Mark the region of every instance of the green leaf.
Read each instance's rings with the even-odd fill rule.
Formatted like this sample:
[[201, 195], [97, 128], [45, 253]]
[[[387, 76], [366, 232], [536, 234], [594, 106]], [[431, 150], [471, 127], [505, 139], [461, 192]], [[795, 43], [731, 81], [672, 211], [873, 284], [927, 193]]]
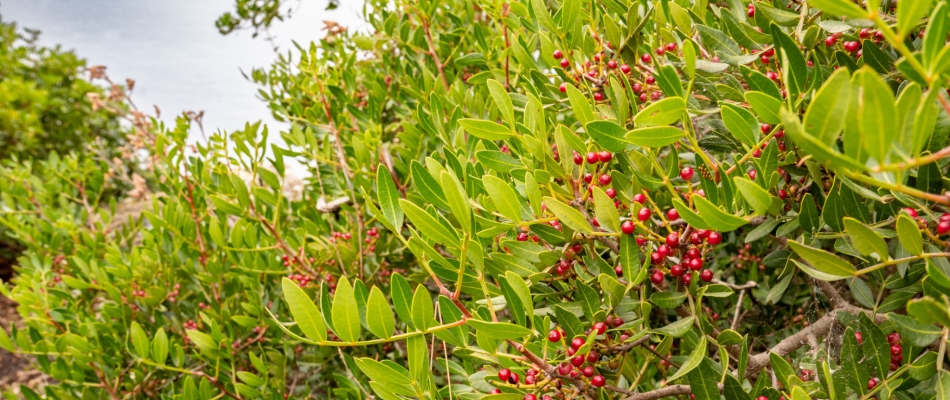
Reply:
[[293, 317], [298, 326], [306, 337], [317, 342], [325, 342], [327, 337], [327, 329], [322, 314], [316, 305], [304, 291], [293, 281], [287, 278], [282, 278], [282, 290], [286, 301]]
[[698, 400], [721, 400], [718, 384], [721, 376], [713, 366], [713, 362], [707, 358], [704, 358], [698, 367], [694, 369], [687, 374], [687, 378], [693, 397]]
[[354, 362], [360, 370], [374, 381], [389, 385], [400, 386], [408, 388], [413, 384], [409, 376], [409, 372], [402, 367], [395, 363], [383, 363], [367, 357], [368, 358], [355, 358]]
[[729, 213], [724, 212], [703, 197], [693, 195], [694, 204], [702, 219], [709, 224], [712, 228], [721, 232], [730, 232], [746, 224], [746, 220]]
[[164, 365], [168, 354], [168, 340], [166, 332], [163, 328], [159, 328], [152, 341], [152, 357], [157, 364]]
[[695, 317], [689, 316], [690, 317], [683, 318], [658, 329], [652, 331], [656, 333], [671, 336], [675, 338], [680, 338], [688, 332], [695, 322]]
[[922, 235], [916, 221], [907, 214], [901, 213], [897, 219], [896, 228], [899, 241], [902, 247], [909, 253], [916, 256], [923, 253], [923, 248]]
[[890, 345], [886, 337], [879, 327], [868, 317], [868, 315], [862, 312], [857, 314], [862, 327], [862, 339], [861, 348], [864, 354], [864, 363], [869, 366], [870, 372], [876, 377], [886, 376], [888, 372], [891, 358], [890, 351]]
[[398, 203], [400, 196], [399, 192], [394, 183], [393, 179], [385, 165], [380, 164], [377, 170], [377, 197], [382, 215], [393, 227], [399, 230], [402, 226], [404, 216], [403, 212]]
[[212, 353], [216, 351], [218, 347], [218, 345], [211, 336], [202, 332], [195, 330], [187, 330], [186, 333], [187, 336], [195, 345], [200, 350], [207, 353]]
[[857, 89], [860, 94], [857, 104], [857, 112], [860, 119], [859, 129], [863, 136], [863, 141], [869, 155], [879, 163], [885, 163], [889, 152], [893, 145], [898, 131], [896, 124], [897, 118], [894, 95], [891, 89], [883, 80], [876, 71], [866, 67], [856, 73], [853, 78], [857, 85]]
[[515, 192], [510, 183], [491, 175], [486, 175], [481, 179], [491, 199], [500, 213], [514, 223], [521, 223], [521, 205]]
[[547, 208], [563, 223], [573, 230], [588, 234], [593, 233], [593, 228], [580, 212], [552, 197], [544, 197], [543, 201]]
[[346, 342], [352, 343], [359, 340], [361, 329], [361, 325], [359, 315], [359, 311], [352, 285], [345, 278], [339, 280], [333, 299], [332, 306], [332, 316], [334, 331], [339, 338]]
[[133, 321], [131, 324], [130, 333], [132, 343], [136, 353], [141, 359], [148, 359], [149, 353], [149, 341], [144, 331], [137, 322]]
[[424, 285], [418, 285], [412, 299], [411, 318], [416, 329], [423, 331], [427, 330], [431, 327], [437, 325], [434, 316], [434, 305], [430, 294]]
[[760, 11], [770, 20], [781, 26], [795, 26], [799, 21], [799, 14], [797, 14], [771, 7], [765, 3], [756, 3], [755, 10]]
[[612, 121], [602, 120], [588, 122], [585, 126], [586, 131], [595, 142], [606, 150], [613, 152], [623, 152], [627, 150], [628, 143], [624, 136], [626, 132], [623, 127]]
[[863, 9], [851, 2], [846, 0], [810, 0], [808, 4], [812, 7], [816, 7], [822, 10], [827, 14], [852, 18], [861, 19], [867, 18], [868, 13]]
[[779, 114], [782, 104], [780, 100], [763, 92], [755, 91], [745, 92], [745, 99], [758, 116], [760, 120], [770, 124], [780, 124], [781, 122]]
[[395, 311], [401, 321], [407, 324], [409, 329], [416, 329], [412, 322], [411, 305], [412, 291], [404, 276], [398, 274], [391, 274], [390, 294]]
[[660, 126], [656, 127], [640, 128], [628, 132], [625, 137], [629, 142], [638, 146], [655, 148], [670, 145], [685, 137], [686, 133], [681, 129], [670, 126]]
[[467, 324], [475, 330], [492, 338], [501, 340], [512, 339], [520, 339], [527, 335], [531, 334], [531, 330], [521, 326], [509, 323], [501, 322], [488, 322], [475, 319], [470, 319]]
[[933, 0], [915, 0], [913, 1], [898, 2], [897, 9], [897, 15], [898, 37], [902, 37], [906, 35], [917, 26], [918, 22], [932, 9]]
[[656, 79], [657, 84], [663, 93], [670, 97], [682, 97], [684, 90], [682, 86], [682, 83], [675, 69], [672, 65], [667, 64], [660, 67]]
[[637, 125], [642, 127], [670, 125], [680, 120], [686, 110], [686, 102], [684, 98], [680, 97], [669, 97], [651, 104], [643, 109], [634, 117], [634, 121]]
[[950, 373], [946, 370], [942, 370], [939, 372], [937, 384], [935, 388], [936, 394], [936, 400], [950, 400]]
[[[440, 178], [441, 185], [446, 198], [446, 202], [456, 219], [462, 227], [464, 232], [472, 234], [471, 211], [471, 205], [463, 187], [454, 174], [447, 171], [442, 171]], [[397, 207], [401, 213], [402, 209]]]
[[505, 126], [489, 120], [473, 119], [466, 118], [464, 119], [459, 119], [458, 122], [465, 131], [479, 138], [492, 141], [499, 140], [503, 140], [512, 136], [516, 133]]
[[577, 119], [581, 124], [586, 126], [587, 123], [594, 120], [593, 110], [589, 101], [585, 95], [573, 85], [566, 85], [567, 94], [572, 109]]
[[514, 110], [510, 96], [502, 84], [493, 79], [489, 79], [486, 83], [496, 106], [499, 110], [511, 129], [515, 130], [515, 123]]
[[845, 231], [851, 239], [852, 246], [863, 255], [869, 255], [874, 252], [879, 255], [881, 261], [886, 261], [888, 257], [887, 245], [884, 240], [879, 234], [857, 220], [849, 217], [844, 218]]
[[664, 309], [673, 309], [677, 307], [685, 301], [687, 296], [684, 292], [654, 292], [650, 297], [651, 302]]
[[667, 379], [668, 382], [672, 382], [679, 378], [684, 376], [701, 364], [704, 359], [707, 352], [707, 342], [705, 337], [703, 336], [690, 355], [686, 362], [682, 364], [681, 368], [677, 372]]
[[408, 200], [400, 199], [399, 202], [401, 207], [409, 219], [422, 234], [433, 241], [458, 248], [462, 246], [456, 232], [448, 229], [434, 217]]
[[679, 198], [674, 198], [673, 201], [674, 208], [677, 210], [681, 217], [683, 219], [689, 223], [689, 225], [697, 229], [715, 229], [711, 224], [706, 222], [702, 217], [697, 214]]
[[916, 318], [920, 322], [924, 324], [938, 324], [946, 327], [950, 327], [950, 315], [947, 310], [946, 306], [929, 297], [925, 297], [920, 299], [915, 299], [908, 302], [906, 307], [908, 314]]
[[505, 278], [512, 290], [520, 299], [530, 322], [534, 320], [534, 305], [529, 286], [525, 283], [524, 279], [519, 276], [515, 273], [511, 271], [506, 271]]
[[790, 379], [796, 376], [794, 368], [781, 356], [773, 352], [769, 352], [770, 363], [773, 371], [776, 377], [783, 387], [787, 388], [792, 386], [790, 383]]
[[417, 385], [421, 387], [425, 387], [429, 386], [432, 375], [429, 369], [429, 352], [426, 340], [424, 336], [414, 336], [407, 339], [406, 344], [406, 351], [410, 376]]
[[445, 198], [444, 192], [440, 184], [420, 162], [413, 160], [410, 167], [412, 181], [416, 188], [423, 198], [437, 207], [444, 210], [450, 209]]
[[683, 60], [685, 64], [685, 70], [690, 78], [691, 80], [695, 77], [697, 57], [696, 56], [696, 45], [693, 44], [692, 40], [684, 40], [682, 48], [683, 56]]
[[855, 332], [851, 327], [847, 327], [842, 340], [842, 346], [840, 354], [840, 367], [836, 372], [836, 377], [840, 375], [844, 380], [846, 385], [859, 394], [863, 394], [866, 390], [868, 380], [870, 376], [867, 367], [863, 361], [863, 357], [860, 345], [857, 341], [855, 336]]
[[[816, 278], [830, 281], [855, 276], [857, 271], [854, 266], [850, 263], [833, 254], [823, 250], [807, 246], [794, 241], [789, 241], [788, 244], [791, 249], [816, 270], [828, 276], [822, 277], [816, 277]], [[811, 274], [808, 270], [802, 269], [807, 273]], [[825, 279], [831, 277], [834, 279]], [[800, 268], [803, 265], [799, 264]]]
[[911, 317], [897, 314], [889, 314], [888, 319], [893, 322], [901, 336], [902, 340], [906, 340], [916, 347], [927, 347], [943, 334], [941, 330], [932, 324], [927, 323], [923, 323]]
[[500, 151], [488, 150], [484, 150], [476, 152], [475, 157], [477, 161], [492, 169], [501, 173], [510, 173], [513, 169], [523, 168], [524, 166], [519, 160], [507, 154]]
[[771, 207], [773, 198], [766, 190], [761, 188], [760, 186], [748, 179], [743, 177], [737, 177], [732, 180], [742, 195], [745, 199], [759, 215], [768, 215]]
[[735, 138], [751, 147], [756, 146], [759, 129], [758, 123], [754, 115], [749, 111], [743, 108], [730, 104], [722, 104], [721, 113], [723, 122], [729, 131]]
[[847, 114], [851, 94], [850, 73], [847, 68], [840, 68], [830, 76], [821, 87], [813, 99], [805, 115], [803, 123], [806, 134], [814, 137], [820, 142], [830, 146], [835, 143], [844, 125], [845, 119], [841, 117]]
[[832, 167], [837, 170], [846, 171], [851, 170], [864, 171], [864, 165], [850, 157], [842, 154], [808, 134], [804, 131], [797, 114], [790, 111], [784, 105], [780, 113], [786, 133], [790, 139], [806, 153], [810, 155], [816, 160], [821, 163]]
[[366, 306], [366, 320], [367, 326], [372, 333], [378, 337], [385, 339], [391, 338], [395, 331], [395, 324], [392, 309], [378, 286], [373, 286], [369, 295]]
[[723, 394], [727, 399], [736, 400], [752, 400], [751, 395], [745, 392], [738, 380], [730, 374], [725, 374], [725, 379], [723, 383]]
[[627, 279], [629, 281], [633, 280], [638, 274], [640, 269], [640, 255], [639, 248], [633, 235], [621, 235], [619, 246], [620, 251], [619, 260], [624, 275]]
[[225, 213], [231, 215], [240, 216], [244, 214], [244, 210], [236, 204], [225, 197], [218, 194], [214, 194], [208, 197], [217, 210]]
[[250, 372], [244, 371], [240, 371], [235, 374], [239, 379], [239, 380], [252, 387], [258, 387], [263, 386], [266, 382], [265, 380]]
[[783, 66], [782, 71], [784, 77], [784, 81], [789, 91], [788, 95], [797, 98], [798, 94], [805, 92], [807, 87], [808, 69], [805, 59], [798, 46], [791, 37], [787, 34], [777, 25], [773, 23], [771, 29], [773, 40], [777, 48], [776, 50]]
[[612, 200], [600, 187], [596, 186], [592, 188], [593, 194], [595, 215], [600, 225], [611, 232], [620, 233], [620, 226], [619, 213]]

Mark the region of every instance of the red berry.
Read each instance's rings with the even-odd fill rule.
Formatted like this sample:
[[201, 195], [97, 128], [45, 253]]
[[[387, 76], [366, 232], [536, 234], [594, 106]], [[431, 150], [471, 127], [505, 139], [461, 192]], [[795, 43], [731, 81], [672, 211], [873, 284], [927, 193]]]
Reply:
[[[752, 6], [747, 9], [747, 14], [748, 18], [754, 18], [755, 16], [755, 10]], [[751, 4], [749, 5], [751, 6]]]
[[622, 224], [621, 229], [624, 234], [631, 234], [634, 232], [635, 228], [635, 224], [631, 221], [627, 220], [629, 221], [624, 221]]
[[677, 44], [675, 43], [670, 43], [666, 45], [666, 50], [669, 51], [676, 51], [677, 47]]
[[614, 270], [616, 275], [619, 277], [623, 276], [623, 270], [621, 265], [618, 265]]
[[767, 134], [772, 131], [772, 126], [769, 124], [763, 124], [760, 128], [760, 129], [763, 134]]
[[528, 237], [527, 238], [527, 233], [523, 232], [519, 232], [516, 237], [517, 241], [527, 241]]
[[673, 247], [675, 247], [679, 245], [679, 237], [678, 233], [674, 232], [671, 233], [666, 236], [666, 242], [668, 246]]
[[865, 39], [871, 36], [871, 33], [869, 28], [862, 28], [859, 32], [859, 36], [861, 39]]
[[585, 173], [585, 175], [583, 177], [584, 182], [588, 184], [592, 183], [593, 179], [593, 175], [590, 173]]
[[694, 247], [687, 250], [686, 257], [686, 258], [690, 259], [697, 258], [701, 258], [701, 254], [699, 250], [698, 249]]
[[694, 170], [690, 167], [684, 167], [680, 172], [680, 176], [683, 180], [688, 181], [690, 181], [694, 174]]
[[588, 164], [595, 164], [598, 162], [599, 158], [595, 152], [588, 152], [586, 155], [586, 160]]
[[782, 200], [786, 199], [788, 194], [787, 193], [784, 189], [780, 189], [779, 192], [779, 196]]
[[950, 230], [950, 221], [942, 221], [938, 223], [937, 228], [937, 233], [938, 235], [942, 235], [947, 234]]
[[644, 53], [641, 57], [641, 61], [644, 63], [648, 64], [651, 63], [652, 59], [652, 57], [648, 54]]
[[612, 153], [608, 151], [601, 151], [599, 152], [598, 153], [598, 158], [600, 162], [607, 163], [611, 161], [612, 159]]
[[661, 271], [657, 270], [652, 274], [651, 279], [651, 281], [656, 285], [661, 285], [664, 280], [664, 275]]
[[584, 160], [583, 156], [576, 152], [574, 152], [573, 159], [573, 160], [576, 165], [580, 165], [583, 164]]
[[691, 281], [691, 278], [692, 274], [690, 273], [686, 273], [681, 277], [681, 281], [686, 285], [689, 285]]
[[584, 364], [585, 361], [584, 356], [580, 355], [575, 355], [571, 360], [571, 364], [575, 367], [579, 367]]
[[661, 48], [657, 48], [655, 51], [658, 56], [663, 56], [665, 53], [665, 49], [664, 47], [659, 47]]
[[574, 338], [571, 342], [571, 347], [576, 350], [582, 346], [586, 343], [585, 339], [581, 337], [576, 337], [578, 338]]
[[588, 353], [586, 358], [588, 363], [594, 363], [599, 360], [599, 355], [596, 351], [592, 351]]
[[713, 245], [716, 245], [722, 242], [722, 235], [717, 232], [710, 232], [709, 236], [707, 239], [708, 242]]
[[598, 334], [603, 334], [606, 332], [607, 326], [602, 322], [598, 322], [593, 324], [592, 329], [596, 331], [597, 331]]
[[775, 49], [774, 47], [768, 49], [763, 52], [763, 55], [770, 57], [773, 57], [775, 54]]
[[554, 329], [549, 332], [548, 336], [548, 340], [551, 342], [556, 342], [560, 341], [562, 336], [559, 330], [555, 329]]
[[599, 181], [602, 186], [606, 186], [610, 184], [612, 180], [610, 175], [606, 174], [602, 174], [599, 178]]
[[658, 247], [656, 254], [659, 254], [661, 257], [666, 258], [672, 252], [670, 246], [666, 245], [667, 244], [663, 244]]
[[709, 282], [711, 281], [713, 277], [713, 273], [712, 271], [707, 269], [708, 270], [702, 270], [700, 274], [700, 278], [705, 282]]
[[664, 260], [665, 256], [657, 252], [651, 254], [651, 263], [655, 265], [661, 264]]
[[502, 381], [508, 381], [509, 379], [512, 375], [511, 371], [506, 368], [499, 371], [497, 377]]
[[559, 59], [563, 58], [563, 53], [559, 50], [555, 50], [552, 55], [554, 59]]
[[621, 72], [623, 72], [624, 74], [628, 74], [632, 71], [631, 70], [628, 64], [622, 64], [620, 67]]
[[890, 347], [890, 351], [892, 356], [901, 356], [902, 354], [902, 349], [900, 345], [899, 344], [895, 344]]
[[646, 200], [646, 196], [645, 195], [641, 193], [636, 193], [632, 198], [633, 201], [640, 204], [644, 204]]
[[494, 394], [500, 394], [502, 393], [500, 389], [496, 388], [494, 389], [489, 393]]
[[645, 82], [650, 85], [655, 84], [656, 80], [656, 79], [654, 76], [650, 75], [645, 78]]
[[907, 213], [912, 217], [914, 218], [918, 218], [918, 214], [916, 210], [912, 208], [904, 208], [901, 210]]
[[679, 220], [680, 216], [678, 212], [675, 208], [672, 208], [667, 211], [667, 218], [671, 221]]
[[609, 60], [607, 63], [608, 68], [611, 69], [616, 69], [617, 67], [618, 66], [616, 61], [614, 60]]
[[693, 258], [688, 262], [690, 270], [698, 271], [702, 269], [704, 263], [702, 259], [703, 258]]
[[889, 344], [894, 345], [899, 344], [901, 339], [899, 333], [897, 332], [891, 332], [887, 337]]
[[651, 214], [650, 208], [644, 207], [638, 211], [638, 219], [641, 221], [646, 221], [650, 218]]
[[560, 66], [563, 68], [568, 68], [570, 65], [570, 61], [567, 59], [562, 59], [560, 62]]
[[779, 81], [780, 77], [777, 73], [769, 71], [766, 75], [770, 80], [775, 81]]
[[678, 264], [673, 264], [675, 265], [671, 266], [670, 271], [671, 275], [675, 277], [679, 277], [682, 276], [685, 271], [685, 269], [682, 265]]
[[595, 387], [603, 387], [606, 383], [606, 381], [604, 377], [600, 375], [598, 375], [591, 378], [591, 384]]
[[758, 149], [758, 148], [754, 150], [753, 155], [754, 158], [760, 158], [762, 153], [761, 149]]
[[612, 199], [615, 198], [617, 194], [616, 190], [612, 188], [608, 188], [605, 192], [605, 193], [608, 197]]
[[655, 101], [660, 99], [661, 94], [659, 91], [655, 91], [651, 93], [651, 100], [653, 100]]
[[566, 362], [561, 364], [558, 367], [558, 373], [561, 375], [569, 375], [573, 369], [572, 365]]
[[872, 379], [869, 380], [867, 386], [868, 390], [871, 390], [875, 388], [877, 384], [877, 380], [872, 378]]
[[748, 173], [748, 175], [751, 180], [755, 180], [756, 176], [757, 175], [755, 170], [750, 170]]
[[[537, 397], [533, 394], [526, 394], [523, 399], [524, 400], [537, 400]], [[532, 378], [532, 382], [528, 383], [528, 378], [526, 378], [525, 381], [527, 383], [532, 384], [534, 383]]]
[[825, 40], [825, 45], [828, 47], [834, 47], [837, 42], [837, 38], [833, 36], [828, 36]]
[[950, 221], [950, 213], [945, 213], [940, 216], [939, 221], [943, 222], [944, 221]]
[[766, 56], [767, 55], [763, 55], [760, 57], [760, 61], [764, 64], [769, 64], [770, 62], [770, 57]]
[[516, 373], [512, 373], [512, 377], [507, 381], [512, 384], [518, 384], [520, 380], [520, 376]]
[[566, 83], [561, 83], [559, 87], [559, 91], [562, 93], [566, 93]]
[[593, 96], [594, 100], [597, 101], [602, 101], [604, 97], [603, 92], [595, 92]]
[[770, 399], [766, 396], [760, 396], [755, 400], [768, 400]]
[[862, 344], [862, 333], [859, 331], [854, 333], [855, 337], [859, 345]]

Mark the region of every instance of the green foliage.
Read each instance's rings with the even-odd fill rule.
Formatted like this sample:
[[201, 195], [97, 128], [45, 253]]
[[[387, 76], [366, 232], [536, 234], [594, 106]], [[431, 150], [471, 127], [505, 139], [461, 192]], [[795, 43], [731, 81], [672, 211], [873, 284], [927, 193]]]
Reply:
[[[945, 349], [950, 323], [950, 258], [946, 230], [947, 119], [946, 20], [947, 0], [891, 7], [867, 0], [868, 10], [844, 0], [707, 3], [703, 1], [530, 2], [368, 3], [365, 16], [374, 31], [366, 36], [339, 31], [252, 75], [276, 117], [289, 123], [280, 143], [268, 146], [268, 130], [252, 124], [189, 150], [187, 119], [147, 131], [157, 192], [140, 219], [112, 224], [115, 211], [94, 197], [115, 183], [104, 164], [75, 155], [0, 169], [0, 221], [27, 249], [9, 296], [19, 302], [26, 325], [0, 337], [0, 346], [35, 355], [41, 369], [61, 382], [46, 391], [56, 397], [276, 398], [489, 399], [573, 398], [651, 399], [692, 394], [701, 399], [753, 399], [940, 398], [950, 391]], [[298, 193], [292, 192], [291, 160], [307, 171]]]

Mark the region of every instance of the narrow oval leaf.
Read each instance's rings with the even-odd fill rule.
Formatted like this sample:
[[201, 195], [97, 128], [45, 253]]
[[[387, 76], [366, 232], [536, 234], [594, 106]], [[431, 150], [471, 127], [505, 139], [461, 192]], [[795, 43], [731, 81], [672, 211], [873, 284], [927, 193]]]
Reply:
[[624, 136], [626, 133], [625, 129], [613, 121], [600, 120], [590, 122], [585, 125], [585, 129], [592, 139], [599, 145], [605, 149], [612, 152], [625, 152], [629, 143]]
[[639, 112], [634, 118], [634, 122], [639, 126], [645, 127], [656, 126], [670, 125], [680, 120], [686, 109], [686, 101], [681, 97], [669, 97], [651, 104]]
[[612, 199], [599, 187], [593, 187], [594, 209], [596, 218], [601, 226], [612, 232], [620, 232], [620, 226], [619, 213]]
[[712, 228], [722, 232], [727, 232], [732, 231], [746, 224], [746, 220], [730, 213], [726, 213], [714, 205], [705, 198], [701, 196], [693, 196], [693, 201], [697, 211], [704, 221], [708, 223]]
[[675, 374], [667, 379], [668, 382], [672, 382], [679, 378], [684, 376], [691, 371], [700, 365], [704, 358], [707, 352], [707, 342], [705, 336], [703, 336], [692, 352], [687, 360]]
[[729, 104], [723, 104], [721, 110], [721, 114], [723, 122], [728, 130], [738, 140], [751, 147], [756, 145], [759, 129], [757, 120], [751, 112], [743, 108]]
[[478, 332], [492, 338], [501, 340], [512, 339], [520, 339], [527, 335], [531, 334], [531, 330], [521, 326], [509, 323], [501, 322], [488, 322], [475, 319], [470, 319], [467, 324]]
[[428, 238], [439, 243], [456, 247], [461, 247], [460, 240], [456, 232], [448, 229], [435, 218], [424, 210], [408, 200], [400, 199], [399, 202], [401, 207], [410, 220], [420, 232]]
[[164, 365], [168, 354], [168, 340], [166, 332], [163, 328], [159, 328], [152, 341], [152, 357], [154, 361], [161, 365]]
[[840, 68], [831, 75], [814, 97], [804, 117], [803, 126], [806, 133], [814, 137], [820, 142], [830, 146], [836, 141], [844, 125], [845, 119], [841, 117], [847, 114], [851, 94], [850, 73], [847, 68]]
[[693, 325], [696, 317], [690, 316], [669, 324], [661, 328], [655, 329], [653, 332], [664, 335], [671, 336], [675, 338], [679, 338], [686, 334]]
[[681, 129], [670, 126], [659, 126], [657, 127], [652, 127], [636, 129], [627, 133], [625, 137], [629, 142], [639, 146], [655, 148], [670, 145], [685, 137], [686, 133]]
[[366, 320], [369, 330], [378, 337], [386, 339], [390, 338], [394, 334], [395, 328], [395, 324], [392, 309], [378, 286], [373, 286], [369, 295], [366, 306]]
[[493, 121], [476, 119], [469, 119], [468, 118], [458, 120], [458, 122], [465, 131], [479, 138], [493, 141], [506, 139], [514, 135], [514, 133], [511, 129]]
[[346, 278], [340, 279], [334, 295], [331, 309], [334, 331], [339, 338], [343, 341], [352, 343], [358, 341], [361, 330], [361, 325], [359, 315], [359, 311], [353, 288]]
[[391, 174], [384, 164], [380, 164], [377, 170], [377, 197], [382, 215], [394, 228], [401, 229], [404, 216], [403, 211], [399, 204], [400, 195], [396, 187]]
[[510, 183], [491, 175], [485, 175], [482, 179], [485, 188], [495, 206], [501, 214], [510, 220], [515, 223], [520, 223], [522, 219], [521, 216], [521, 205], [515, 192]]
[[437, 324], [434, 318], [434, 305], [431, 297], [424, 285], [418, 285], [412, 299], [412, 307], [411, 311], [413, 323], [417, 329], [424, 331]]
[[513, 130], [515, 126], [514, 110], [511, 99], [508, 93], [505, 89], [504, 86], [494, 79], [489, 79], [486, 83], [496, 106], [499, 110], [504, 118]]
[[773, 198], [766, 190], [761, 188], [760, 186], [748, 179], [743, 177], [737, 177], [733, 180], [743, 197], [759, 215], [768, 215], [771, 206]]
[[287, 278], [282, 278], [282, 290], [285, 298], [294, 320], [306, 337], [317, 342], [325, 342], [327, 337], [327, 329], [324, 320], [324, 318], [316, 305], [304, 291], [293, 281]]
[[587, 234], [593, 233], [593, 228], [584, 216], [577, 210], [551, 197], [544, 197], [544, 203], [549, 210], [563, 223], [572, 229]]
[[149, 341], [144, 331], [137, 322], [133, 321], [131, 324], [130, 333], [132, 343], [135, 351], [138, 356], [143, 359], [148, 359], [149, 353]]
[[823, 250], [807, 246], [794, 241], [788, 241], [789, 247], [813, 268], [836, 279], [823, 279], [825, 280], [835, 280], [855, 276], [857, 271], [854, 266], [850, 263], [833, 254]]
[[879, 234], [857, 220], [846, 216], [844, 219], [845, 230], [851, 240], [852, 245], [857, 251], [863, 255], [869, 255], [875, 252], [879, 256], [881, 261], [886, 261], [888, 257], [887, 245], [884, 240]]
[[901, 245], [906, 251], [912, 255], [919, 255], [923, 253], [923, 248], [922, 235], [916, 222], [908, 215], [902, 212], [897, 219], [896, 227], [899, 241]]

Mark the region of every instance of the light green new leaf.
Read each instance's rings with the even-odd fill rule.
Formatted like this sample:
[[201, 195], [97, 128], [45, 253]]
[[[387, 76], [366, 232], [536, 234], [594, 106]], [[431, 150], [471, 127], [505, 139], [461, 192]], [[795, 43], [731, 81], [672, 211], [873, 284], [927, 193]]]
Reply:
[[751, 147], [757, 144], [757, 136], [759, 132], [758, 122], [753, 114], [749, 111], [743, 108], [730, 104], [723, 104], [721, 110], [722, 120], [726, 127], [733, 136], [740, 141]]
[[137, 322], [133, 321], [131, 324], [130, 334], [132, 343], [136, 353], [141, 359], [148, 359], [149, 351], [149, 341], [144, 331]]
[[477, 137], [487, 140], [503, 140], [513, 136], [515, 132], [504, 126], [493, 121], [477, 119], [467, 119], [459, 119], [458, 122], [465, 131]]
[[506, 271], [505, 278], [513, 292], [519, 297], [526, 312], [529, 321], [534, 321], [534, 306], [529, 286], [525, 283], [524, 279], [517, 274], [511, 271]]
[[851, 94], [850, 73], [847, 68], [838, 68], [820, 88], [811, 103], [805, 115], [803, 123], [806, 134], [814, 137], [819, 141], [829, 146], [835, 143], [844, 125], [845, 120], [844, 116], [847, 112]]
[[[714, 229], [723, 232], [727, 232], [732, 231], [746, 224], [746, 220], [730, 213], [725, 212], [714, 205], [705, 198], [701, 196], [693, 196], [693, 201], [697, 211], [704, 221]], [[681, 213], [681, 216], [685, 215]]]
[[573, 85], [566, 85], [567, 95], [573, 111], [578, 121], [583, 125], [585, 125], [589, 122], [595, 119], [594, 116], [593, 110], [589, 101], [585, 95]]
[[922, 235], [916, 222], [907, 214], [902, 213], [898, 216], [896, 225], [899, 242], [906, 251], [912, 255], [919, 255], [923, 253], [923, 248]]
[[491, 199], [500, 213], [514, 223], [521, 223], [521, 205], [515, 192], [510, 183], [491, 175], [486, 175], [481, 179]]
[[639, 112], [634, 118], [634, 122], [639, 126], [645, 127], [670, 125], [680, 120], [686, 109], [686, 102], [684, 98], [680, 97], [669, 97], [651, 104]]
[[897, 132], [897, 118], [895, 100], [892, 90], [883, 80], [878, 73], [869, 67], [865, 67], [854, 75], [853, 80], [857, 83], [860, 96], [857, 102], [857, 112], [860, 119], [859, 128], [863, 136], [863, 141], [868, 154], [880, 163], [886, 163], [887, 155], [894, 143]]
[[743, 177], [737, 177], [732, 180], [742, 195], [746, 200], [759, 215], [768, 215], [771, 206], [773, 198], [766, 190], [761, 188], [760, 186], [748, 179]]
[[501, 340], [510, 339], [520, 339], [527, 335], [531, 334], [531, 330], [521, 326], [509, 323], [501, 322], [488, 322], [475, 319], [470, 319], [467, 324], [478, 332], [492, 338]]
[[420, 387], [425, 387], [429, 386], [432, 375], [429, 369], [429, 352], [426, 340], [424, 336], [414, 336], [407, 339], [406, 344], [406, 350], [410, 375], [414, 382]]
[[514, 110], [510, 96], [502, 84], [493, 79], [489, 79], [486, 83], [496, 106], [511, 129], [514, 130], [515, 126]]
[[888, 250], [886, 242], [879, 234], [857, 220], [850, 217], [843, 218], [845, 230], [851, 239], [852, 246], [863, 255], [869, 255], [876, 252], [880, 257], [881, 262], [888, 260]]
[[685, 69], [689, 77], [693, 79], [695, 75], [697, 58], [696, 55], [696, 45], [690, 40], [685, 40], [682, 47], [683, 55], [683, 60], [685, 63], [686, 68]]
[[293, 317], [298, 326], [306, 337], [318, 342], [325, 342], [327, 337], [327, 330], [324, 319], [320, 311], [316, 305], [304, 291], [293, 281], [287, 278], [282, 278], [282, 290], [286, 301]]
[[334, 331], [339, 338], [346, 342], [354, 342], [358, 341], [361, 330], [361, 325], [359, 315], [359, 311], [352, 285], [345, 279], [340, 279], [333, 298], [331, 311]]
[[613, 121], [601, 120], [588, 122], [585, 126], [586, 131], [595, 142], [606, 150], [613, 152], [625, 152], [629, 143], [624, 136], [626, 133], [625, 129]]
[[593, 228], [580, 212], [573, 208], [551, 197], [544, 197], [543, 201], [549, 211], [550, 211], [563, 223], [573, 230], [588, 234], [593, 233]]
[[398, 190], [388, 169], [381, 163], [377, 170], [377, 189], [378, 193], [377, 197], [382, 215], [394, 228], [401, 229], [404, 216], [403, 210], [399, 206], [400, 195]]
[[[813, 268], [824, 275], [821, 279], [829, 281], [855, 276], [857, 271], [853, 265], [845, 260], [829, 252], [819, 249], [807, 246], [794, 241], [789, 241], [788, 246]], [[805, 272], [811, 274], [809, 270], [802, 268]], [[830, 277], [834, 279], [825, 279]], [[803, 265], [797, 264], [801, 267]]]
[[612, 232], [620, 232], [619, 212], [612, 201], [602, 188], [594, 186], [593, 189], [594, 209], [596, 218], [601, 226]]
[[465, 232], [471, 234], [472, 230], [471, 217], [471, 206], [468, 201], [468, 198], [463, 187], [454, 174], [447, 171], [441, 171], [440, 180], [445, 197], [450, 209]]
[[168, 340], [166, 332], [163, 328], [159, 328], [152, 341], [152, 357], [154, 361], [161, 365], [164, 365], [168, 354]]
[[703, 336], [692, 352], [687, 360], [676, 373], [667, 379], [668, 382], [672, 382], [679, 378], [684, 376], [691, 371], [700, 365], [707, 353], [707, 342], [705, 336]]
[[897, 9], [897, 13], [898, 37], [902, 37], [908, 34], [927, 13], [932, 10], [933, 0], [915, 0], [911, 1], [898, 2]]
[[418, 285], [412, 299], [412, 309], [411, 311], [413, 323], [417, 329], [424, 331], [437, 324], [434, 318], [434, 307], [432, 299], [428, 291], [424, 285]]
[[406, 215], [419, 231], [428, 238], [439, 243], [456, 247], [462, 247], [457, 232], [448, 229], [435, 218], [424, 210], [408, 200], [400, 199], [399, 203]]
[[670, 145], [685, 137], [686, 133], [681, 129], [670, 126], [658, 126], [656, 127], [651, 127], [635, 129], [627, 133], [625, 137], [629, 142], [639, 146], [655, 148]]
[[395, 324], [392, 309], [378, 286], [373, 286], [368, 297], [366, 307], [366, 320], [369, 330], [378, 337], [385, 339], [391, 338], [395, 330]]
[[218, 349], [218, 345], [211, 336], [207, 334], [197, 330], [187, 330], [186, 334], [189, 340], [194, 343], [196, 347], [200, 350], [204, 352], [212, 354]]
[[856, 5], [853, 2], [845, 0], [809, 0], [808, 5], [812, 7], [816, 7], [822, 10], [827, 14], [852, 18], [865, 19], [868, 15], [867, 11]]

